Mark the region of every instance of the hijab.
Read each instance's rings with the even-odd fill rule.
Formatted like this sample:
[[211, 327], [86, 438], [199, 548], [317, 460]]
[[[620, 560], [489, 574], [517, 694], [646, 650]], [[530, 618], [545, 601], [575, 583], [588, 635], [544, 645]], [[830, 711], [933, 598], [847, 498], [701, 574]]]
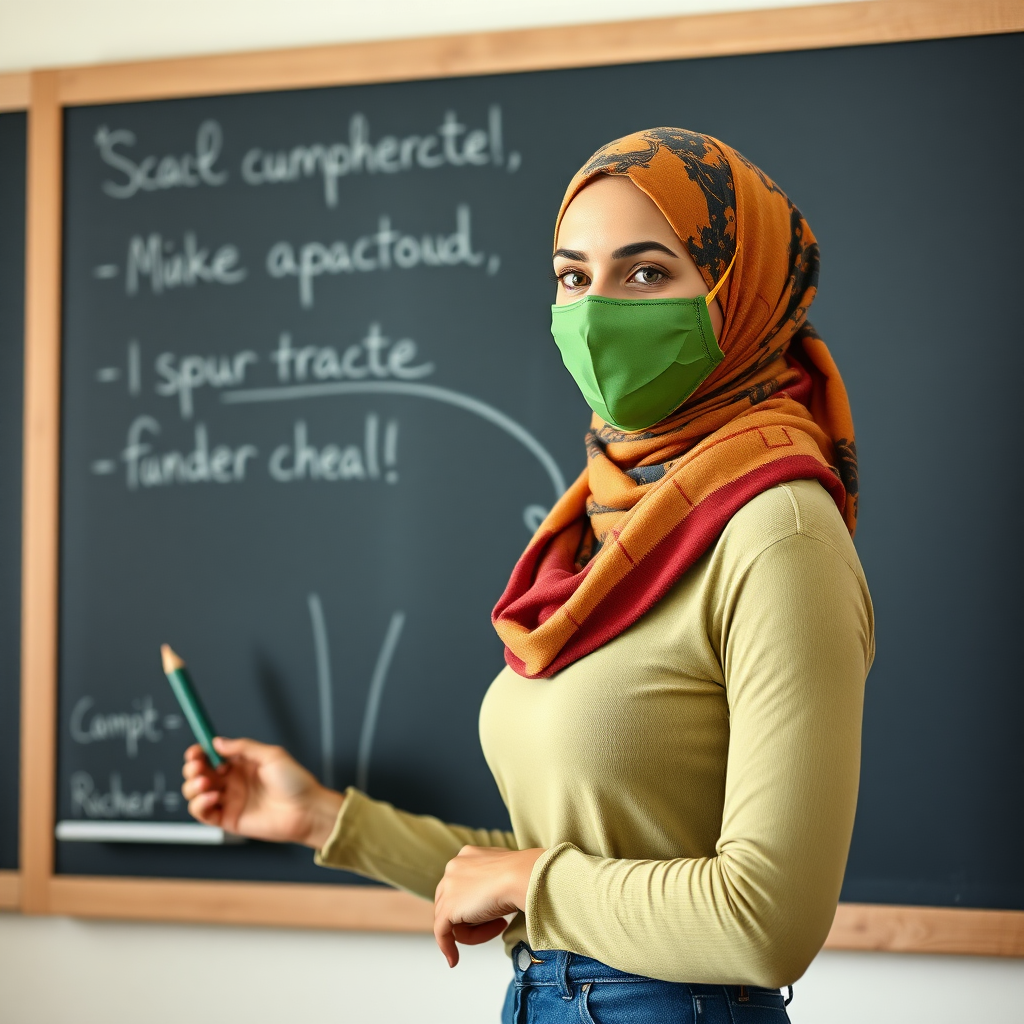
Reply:
[[629, 135], [600, 149], [571, 180], [559, 211], [554, 233], [573, 198], [599, 174], [625, 175], [655, 203], [688, 250], [710, 291], [736, 257], [735, 266], [718, 294], [724, 320], [719, 345], [725, 357], [694, 394], [664, 420], [643, 431], [623, 432], [594, 416], [585, 438], [587, 465], [536, 530], [491, 616], [510, 667], [525, 677], [548, 677], [609, 641], [643, 616], [713, 544], [736, 511], [761, 492], [789, 480], [816, 479], [828, 490], [852, 535], [857, 517], [858, 475], [852, 417], [844, 385], [829, 351], [806, 317], [817, 287], [819, 256], [816, 238], [798, 209], [767, 175], [732, 148], [712, 137], [676, 128], [655, 128]]

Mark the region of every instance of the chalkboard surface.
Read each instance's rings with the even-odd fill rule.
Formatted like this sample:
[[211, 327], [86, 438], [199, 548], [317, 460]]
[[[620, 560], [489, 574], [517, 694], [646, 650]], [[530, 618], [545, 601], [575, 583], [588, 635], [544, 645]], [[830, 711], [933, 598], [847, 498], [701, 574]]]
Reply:
[[18, 826], [21, 552], [21, 511], [23, 343], [26, 170], [26, 115], [18, 112], [0, 114], [0, 869], [15, 869], [18, 864]]
[[[1014, 812], [1024, 794], [1024, 754], [1017, 735], [1024, 708], [1013, 638], [1022, 615], [1018, 385], [1024, 360], [1015, 296], [1023, 273], [1024, 204], [1014, 182], [1024, 154], [1012, 101], [1024, 85], [1024, 38], [1000, 37], [73, 109], [66, 116], [59, 819], [187, 821], [175, 794], [185, 731], [158, 668], [157, 645], [168, 640], [187, 658], [218, 728], [282, 743], [335, 786], [360, 781], [372, 795], [473, 825], [501, 826], [507, 819], [477, 746], [477, 706], [502, 657], [487, 616], [532, 525], [582, 466], [586, 411], [548, 336], [550, 226], [566, 181], [599, 144], [646, 125], [680, 124], [723, 137], [772, 174], [802, 208], [822, 243], [823, 273], [813, 318], [835, 354], [852, 394], [863, 470], [859, 546], [878, 611], [878, 658], [868, 686], [861, 802], [843, 898], [856, 901], [1024, 908], [1024, 824]], [[253, 844], [214, 848], [58, 843], [61, 873], [338, 881], [314, 868], [306, 851]]]

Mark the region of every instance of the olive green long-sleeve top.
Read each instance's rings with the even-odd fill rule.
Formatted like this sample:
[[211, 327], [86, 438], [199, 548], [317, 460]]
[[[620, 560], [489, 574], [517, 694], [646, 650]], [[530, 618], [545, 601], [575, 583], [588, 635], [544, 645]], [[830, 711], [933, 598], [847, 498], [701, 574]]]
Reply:
[[874, 652], [873, 617], [867, 586], [853, 544], [832, 501], [816, 481], [798, 481], [765, 491], [736, 513], [716, 543], [641, 620], [602, 647], [548, 679], [524, 679], [507, 668], [494, 680], [481, 706], [480, 733], [485, 755], [509, 811], [514, 833], [472, 829], [406, 813], [350, 789], [318, 862], [367, 875], [431, 899], [448, 860], [466, 844], [545, 849], [531, 875], [525, 912], [515, 917], [504, 935], [508, 950], [524, 938], [535, 950], [568, 949], [622, 970], [671, 981], [779, 986], [795, 982], [819, 950], [832, 923], [845, 867], [856, 805], [864, 683]]

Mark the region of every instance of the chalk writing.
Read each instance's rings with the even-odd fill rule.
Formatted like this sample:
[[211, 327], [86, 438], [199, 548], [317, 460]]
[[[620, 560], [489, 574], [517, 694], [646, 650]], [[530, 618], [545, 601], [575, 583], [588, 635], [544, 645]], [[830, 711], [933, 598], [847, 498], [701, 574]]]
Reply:
[[555, 498], [560, 497], [566, 488], [565, 480], [558, 465], [550, 453], [530, 432], [503, 412], [475, 397], [427, 383], [403, 381], [339, 381], [223, 391], [220, 396], [222, 402], [230, 404], [293, 401], [319, 397], [376, 394], [399, 395], [436, 401], [462, 409], [493, 424], [520, 443], [533, 454], [545, 470], [553, 486]]
[[536, 504], [527, 505], [523, 512], [523, 522], [529, 532], [533, 534], [537, 531], [542, 523], [549, 513], [549, 509]]
[[293, 347], [291, 334], [284, 332], [280, 337], [278, 347], [271, 354], [271, 360], [276, 365], [278, 381], [282, 383], [300, 382], [310, 378], [317, 380], [364, 379], [368, 377], [383, 378], [389, 377], [408, 380], [424, 378], [434, 371], [433, 363], [410, 365], [416, 358], [417, 344], [407, 337], [393, 343], [381, 333], [380, 324], [373, 323], [361, 342], [348, 346], [341, 355], [332, 346], [313, 346]]
[[259, 357], [255, 351], [244, 350], [231, 356], [217, 356], [187, 355], [179, 359], [173, 352], [164, 352], [157, 356], [155, 363], [156, 374], [162, 379], [156, 386], [157, 393], [163, 396], [174, 396], [178, 397], [181, 416], [186, 419], [191, 418], [193, 411], [193, 391], [204, 386], [218, 388], [239, 386], [245, 382], [246, 369], [250, 364], [258, 362]]
[[[343, 447], [332, 443], [319, 447], [310, 443], [307, 424], [302, 420], [295, 422], [292, 443], [281, 445], [275, 449], [270, 458], [268, 468], [271, 478], [284, 484], [305, 480], [344, 481], [382, 479], [382, 467], [379, 424], [378, 416], [371, 412], [364, 421], [364, 435], [361, 444], [350, 444]], [[398, 424], [392, 420], [386, 427], [383, 478], [390, 483], [397, 483], [398, 475], [395, 466], [397, 451]]]
[[333, 789], [334, 783], [334, 740], [333, 717], [333, 693], [328, 638], [321, 600], [317, 593], [309, 593], [307, 601], [311, 619], [317, 668], [317, 682], [320, 716], [321, 750], [321, 781], [323, 785]]
[[[101, 713], [94, 710], [95, 700], [89, 695], [77, 701], [70, 716], [69, 729], [72, 739], [77, 743], [85, 745], [104, 741], [123, 740], [128, 758], [137, 757], [140, 740], [156, 744], [164, 737], [160, 728], [161, 716], [148, 697], [133, 702], [134, 710], [129, 712]], [[173, 729], [180, 726], [180, 716], [167, 716], [163, 721], [164, 727]]]
[[111, 773], [109, 780], [110, 789], [105, 792], [98, 789], [91, 775], [84, 771], [76, 771], [70, 778], [72, 812], [77, 817], [112, 819], [117, 818], [151, 818], [158, 808], [171, 812], [177, 809], [181, 801], [179, 794], [173, 790], [168, 790], [163, 773], [154, 773], [152, 788], [147, 790], [126, 790], [119, 773]]
[[[161, 425], [154, 417], [144, 415], [135, 418], [129, 427], [121, 459], [125, 467], [125, 484], [130, 491], [175, 485], [242, 483], [246, 480], [250, 461], [259, 455], [258, 448], [253, 444], [211, 446], [207, 426], [201, 422], [195, 425], [193, 446], [190, 451], [173, 450], [157, 451], [151, 441], [161, 434]], [[291, 483], [305, 480], [338, 482], [382, 480], [393, 485], [398, 482], [398, 422], [390, 419], [381, 432], [378, 414], [370, 413], [365, 417], [363, 435], [360, 442], [340, 445], [336, 443], [312, 444], [306, 422], [299, 419], [294, 425], [291, 442], [274, 447], [267, 464], [270, 479], [280, 483]], [[92, 464], [93, 472], [103, 475], [110, 472], [107, 459]]]
[[360, 737], [357, 761], [356, 786], [365, 792], [369, 792], [369, 774], [372, 755], [372, 750], [382, 696], [389, 668], [399, 641], [406, 617], [404, 612], [396, 611], [392, 616], [371, 679]]
[[192, 287], [199, 283], [238, 284], [246, 278], [246, 268], [237, 265], [240, 257], [237, 247], [229, 244], [221, 245], [211, 258], [209, 249], [199, 247], [195, 232], [185, 231], [181, 250], [176, 249], [174, 242], [155, 232], [147, 236], [134, 235], [129, 242], [125, 275], [126, 292], [130, 295], [138, 294], [140, 279], [148, 278], [152, 293], [159, 295], [164, 291], [184, 287]]
[[[348, 141], [344, 142], [302, 144], [285, 150], [270, 151], [257, 147], [248, 150], [241, 161], [241, 176], [247, 184], [257, 186], [289, 183], [318, 176], [322, 181], [325, 203], [332, 208], [338, 204], [338, 179], [358, 173], [391, 174], [418, 169], [431, 170], [447, 166], [503, 166], [505, 159], [500, 105], [489, 107], [487, 128], [469, 128], [459, 121], [456, 111], [448, 111], [435, 132], [422, 135], [413, 134], [402, 137], [386, 135], [372, 142], [369, 120], [361, 113], [354, 114], [349, 121]], [[509, 154], [508, 170], [514, 171], [520, 164], [520, 154]]]
[[474, 251], [471, 236], [471, 211], [467, 205], [458, 205], [456, 212], [456, 228], [453, 234], [422, 235], [418, 237], [395, 230], [388, 215], [379, 218], [377, 231], [350, 241], [336, 241], [332, 243], [310, 242], [297, 247], [286, 241], [276, 242], [267, 252], [266, 269], [271, 278], [294, 277], [298, 278], [300, 302], [303, 307], [310, 308], [314, 305], [314, 280], [324, 274], [346, 274], [385, 271], [395, 268], [410, 269], [420, 265], [433, 267], [462, 265], [479, 266], [484, 263], [485, 254]]
[[105, 193], [117, 199], [127, 199], [142, 191], [151, 191], [182, 187], [221, 186], [228, 180], [227, 171], [214, 169], [221, 152], [223, 137], [221, 127], [216, 121], [208, 120], [199, 125], [194, 152], [180, 155], [148, 156], [137, 162], [118, 148], [135, 146], [136, 140], [134, 133], [124, 129], [112, 130], [102, 125], [93, 137], [103, 161], [124, 175], [124, 181], [103, 181], [102, 188]]
[[[317, 681], [321, 721], [321, 781], [328, 786], [333, 786], [334, 762], [333, 685], [328, 637], [322, 603], [318, 594], [310, 593], [307, 600], [311, 618], [317, 667]], [[404, 611], [396, 611], [392, 616], [370, 680], [360, 737], [357, 760], [356, 785], [368, 793], [369, 771], [381, 700], [388, 673], [406, 618]]]
[[175, 450], [154, 454], [152, 445], [142, 439], [148, 435], [158, 435], [161, 430], [160, 424], [152, 417], [143, 415], [136, 418], [129, 427], [126, 444], [120, 455], [125, 466], [127, 487], [131, 490], [176, 484], [216, 483], [221, 484], [237, 483], [245, 480], [248, 461], [259, 453], [254, 445], [244, 444], [236, 448], [219, 444], [211, 450], [205, 425], [197, 424], [194, 434], [194, 449], [185, 453]]

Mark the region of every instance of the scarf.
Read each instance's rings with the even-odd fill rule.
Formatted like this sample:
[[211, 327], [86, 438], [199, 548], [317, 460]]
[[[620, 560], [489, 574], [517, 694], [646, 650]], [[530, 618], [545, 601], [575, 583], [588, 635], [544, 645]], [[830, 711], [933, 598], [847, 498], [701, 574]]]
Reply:
[[817, 287], [819, 256], [815, 236], [799, 211], [773, 181], [735, 150], [711, 137], [675, 128], [656, 128], [627, 136], [600, 149], [574, 177], [564, 196], [554, 232], [571, 200], [598, 174], [624, 175], [653, 200], [685, 245], [710, 290], [738, 252], [736, 266], [717, 297], [725, 316], [719, 344], [725, 358], [700, 387], [675, 413], [645, 431], [621, 432], [594, 416], [586, 438], [587, 466], [543, 520], [516, 566], [491, 616], [510, 667], [524, 677], [549, 677], [609, 641], [639, 619], [713, 545], [734, 513], [759, 493], [786, 481], [816, 478], [829, 492], [853, 535], [857, 513], [858, 477], [852, 417], [843, 381], [824, 343], [806, 318]]

